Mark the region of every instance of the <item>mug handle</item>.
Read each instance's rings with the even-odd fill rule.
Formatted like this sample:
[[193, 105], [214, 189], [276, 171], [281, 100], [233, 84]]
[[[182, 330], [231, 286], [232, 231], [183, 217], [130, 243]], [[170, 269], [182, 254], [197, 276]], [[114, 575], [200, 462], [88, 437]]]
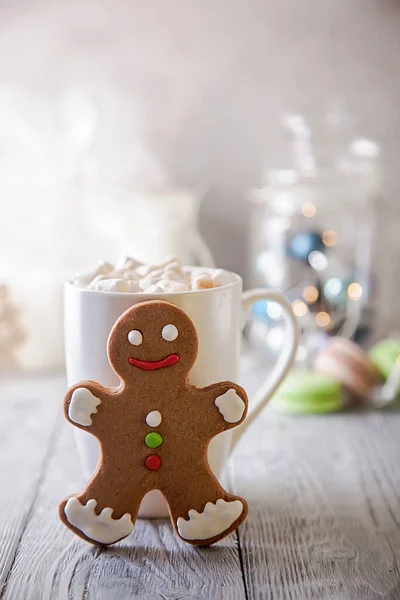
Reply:
[[265, 289], [261, 288], [244, 292], [242, 300], [245, 317], [253, 304], [261, 300], [277, 302], [282, 308], [285, 328], [285, 340], [284, 345], [271, 373], [257, 391], [251, 403], [253, 407], [250, 411], [244, 423], [233, 431], [231, 451], [233, 449], [246, 429], [252, 424], [262, 411], [285, 377], [292, 365], [294, 361], [300, 337], [300, 330], [296, 317], [293, 312], [290, 301], [282, 292], [274, 289]]

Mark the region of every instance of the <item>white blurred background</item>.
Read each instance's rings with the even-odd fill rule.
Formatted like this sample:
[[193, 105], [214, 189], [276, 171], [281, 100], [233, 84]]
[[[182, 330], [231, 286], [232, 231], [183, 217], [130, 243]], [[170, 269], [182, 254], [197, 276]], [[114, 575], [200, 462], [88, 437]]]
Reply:
[[[375, 140], [381, 148], [382, 179], [375, 218], [377, 225], [373, 251], [375, 326], [385, 334], [396, 328], [400, 317], [400, 280], [397, 270], [400, 254], [399, 192], [400, 182], [400, 2], [393, 0], [263, 0], [171, 0], [143, 2], [122, 0], [18, 1], [4, 0], [0, 8], [0, 277], [12, 291], [16, 309], [23, 311], [35, 289], [47, 289], [46, 295], [30, 309], [30, 319], [41, 319], [44, 336], [47, 322], [50, 336], [60, 311], [60, 281], [74, 270], [114, 252], [116, 238], [122, 248], [138, 235], [142, 216], [129, 209], [132, 194], [154, 186], [188, 188], [201, 200], [200, 229], [218, 265], [239, 272], [248, 280], [248, 190], [263, 185], [266, 168], [292, 166], [288, 142], [282, 123], [282, 114], [302, 114], [310, 125], [319, 152], [331, 154], [357, 136]], [[329, 114], [337, 117], [336, 135], [327, 137], [323, 122]], [[6, 345], [24, 335], [15, 328]]]

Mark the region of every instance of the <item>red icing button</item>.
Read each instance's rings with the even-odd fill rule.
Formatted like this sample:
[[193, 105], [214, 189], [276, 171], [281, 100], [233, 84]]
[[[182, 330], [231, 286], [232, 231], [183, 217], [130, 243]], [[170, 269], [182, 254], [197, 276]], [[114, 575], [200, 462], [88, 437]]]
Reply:
[[152, 471], [157, 471], [161, 466], [161, 459], [158, 455], [154, 454], [149, 456], [146, 459], [145, 464], [148, 469]]

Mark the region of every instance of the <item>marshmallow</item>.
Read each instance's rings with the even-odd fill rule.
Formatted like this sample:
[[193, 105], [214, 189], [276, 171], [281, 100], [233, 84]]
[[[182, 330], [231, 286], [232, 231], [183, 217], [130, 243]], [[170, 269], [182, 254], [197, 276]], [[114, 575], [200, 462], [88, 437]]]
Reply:
[[160, 273], [165, 269], [173, 269], [180, 268], [180, 264], [174, 256], [169, 256], [159, 263], [151, 265], [141, 265], [135, 270], [142, 276], [146, 276], [155, 272]]
[[121, 272], [121, 276], [123, 279], [130, 280], [139, 280], [141, 277], [137, 272], [136, 270], [129, 270], [125, 272]]
[[176, 271], [177, 272], [181, 271], [181, 266], [179, 262], [177, 261], [173, 261], [164, 266], [163, 269], [164, 272]]
[[139, 292], [141, 291], [137, 280], [129, 280], [127, 281], [128, 287], [128, 291], [131, 292]]
[[163, 291], [161, 287], [160, 288], [158, 284], [152, 284], [154, 285], [150, 285], [148, 288], [141, 290], [144, 293], [162, 293]]
[[163, 275], [163, 269], [157, 269], [152, 271], [148, 274], [153, 278], [155, 278], [160, 279]]
[[210, 278], [210, 274], [206, 271], [201, 271], [197, 269], [188, 273], [190, 284], [194, 283], [197, 279], [204, 279], [202, 278], [208, 279]]
[[146, 290], [149, 286], [154, 285], [155, 285], [160, 281], [160, 277], [158, 276], [154, 277], [151, 273], [149, 276], [141, 278], [138, 282], [139, 286], [142, 290]]
[[183, 282], [183, 278], [182, 274], [172, 270], [173, 271], [169, 271], [163, 272], [162, 276], [162, 280], [170, 280], [179, 282]]
[[96, 287], [97, 282], [100, 281], [107, 279], [107, 276], [105, 275], [100, 274], [95, 277], [87, 287], [87, 289], [95, 289]]
[[158, 265], [141, 265], [135, 269], [138, 274], [141, 278], [142, 277], [149, 275], [152, 271], [159, 269]]
[[95, 291], [120, 292], [126, 292], [130, 291], [127, 280], [114, 278], [115, 279], [106, 279], [98, 281], [95, 285]]
[[170, 293], [176, 292], [189, 291], [190, 287], [186, 284], [181, 282], [170, 280], [161, 280], [157, 285], [165, 292], [172, 292]]
[[215, 288], [214, 283], [211, 278], [209, 274], [199, 274], [192, 282], [191, 287], [193, 290], [197, 290]]
[[96, 276], [101, 274], [105, 275], [113, 271], [113, 265], [105, 261], [99, 261], [96, 267], [78, 272], [75, 276], [72, 281], [73, 285], [80, 287], [87, 287], [93, 280]]
[[113, 265], [106, 261], [102, 260], [98, 262], [97, 269], [97, 274], [107, 274], [113, 271]]
[[115, 270], [122, 273], [124, 272], [133, 270], [142, 265], [142, 263], [134, 259], [129, 256], [125, 255], [120, 258], [117, 262], [115, 266]]
[[232, 277], [230, 273], [222, 269], [218, 269], [212, 273], [211, 278], [214, 283], [215, 286], [222, 286], [232, 282]]

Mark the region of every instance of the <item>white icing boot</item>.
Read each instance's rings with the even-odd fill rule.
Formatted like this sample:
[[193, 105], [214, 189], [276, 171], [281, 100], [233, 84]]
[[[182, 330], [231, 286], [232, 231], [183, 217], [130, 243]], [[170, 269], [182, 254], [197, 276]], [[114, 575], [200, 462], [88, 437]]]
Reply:
[[104, 544], [111, 544], [116, 542], [129, 535], [134, 527], [129, 513], [124, 514], [121, 518], [117, 519], [112, 518], [113, 509], [108, 507], [103, 509], [98, 516], [95, 512], [95, 508], [97, 504], [96, 500], [91, 499], [83, 506], [77, 498], [70, 498], [65, 505], [64, 510], [67, 519], [70, 524], [81, 532], [88, 538], [96, 542]]
[[188, 511], [189, 520], [179, 517], [177, 521], [177, 527], [179, 534], [183, 539], [190, 540], [210, 540], [218, 536], [230, 528], [233, 523], [239, 518], [244, 509], [243, 503], [239, 500], [228, 502], [222, 499], [218, 499], [215, 504], [208, 502], [205, 506], [204, 510], [200, 513], [193, 509]]

